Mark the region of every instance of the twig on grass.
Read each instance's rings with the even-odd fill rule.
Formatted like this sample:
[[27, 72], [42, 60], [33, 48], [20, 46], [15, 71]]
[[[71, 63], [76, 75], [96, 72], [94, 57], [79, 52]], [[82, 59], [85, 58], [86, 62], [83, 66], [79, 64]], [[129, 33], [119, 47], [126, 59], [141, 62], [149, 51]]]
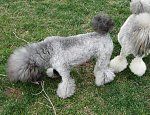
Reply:
[[6, 77], [8, 75], [0, 74], [0, 76]]
[[[43, 96], [50, 104], [52, 107], [54, 114], [54, 115], [58, 115], [56, 114], [56, 110], [54, 106], [54, 105], [46, 92], [44, 88], [44, 81], [42, 81], [41, 84], [42, 89], [39, 93], [35, 94], [31, 94], [34, 95], [38, 95], [42, 93], [43, 92], [44, 93]], [[50, 109], [51, 107], [50, 108], [47, 104], [46, 107], [47, 105]]]
[[32, 95], [36, 95], [36, 96], [42, 93], [43, 92], [43, 88], [39, 93], [33, 94], [32, 92]]
[[19, 39], [23, 41], [28, 44], [30, 43], [24, 39], [18, 37], [14, 31], [13, 33], [17, 39]]
[[47, 107], [51, 109], [51, 108], [53, 108], [48, 105], [43, 104], [45, 103], [38, 102], [34, 102], [36, 103]]

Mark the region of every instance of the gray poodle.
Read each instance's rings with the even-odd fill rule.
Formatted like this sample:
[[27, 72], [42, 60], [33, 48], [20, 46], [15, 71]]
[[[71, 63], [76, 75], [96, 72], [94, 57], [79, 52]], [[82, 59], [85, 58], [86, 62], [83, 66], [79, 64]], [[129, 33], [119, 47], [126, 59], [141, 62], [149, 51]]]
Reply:
[[110, 58], [112, 54], [113, 48], [113, 43], [110, 36], [108, 32], [113, 28], [114, 24], [112, 20], [109, 16], [102, 14], [95, 16], [92, 21], [92, 25], [95, 32], [88, 33], [84, 34], [75, 35], [75, 36], [64, 37], [56, 36], [48, 37], [43, 41], [36, 43], [29, 44], [24, 47], [19, 48], [14, 51], [11, 55], [8, 60], [8, 74], [10, 81], [14, 82], [19, 81], [27, 82], [30, 81], [35, 81], [41, 77], [43, 76], [44, 69], [47, 69], [47, 72], [46, 72], [49, 77], [53, 77], [53, 70], [57, 71], [62, 78], [62, 82], [58, 85], [57, 94], [60, 98], [65, 98], [69, 97], [74, 94], [75, 90], [75, 83], [74, 79], [70, 77], [70, 71], [73, 66], [81, 64], [93, 57], [97, 58], [97, 61], [94, 70], [94, 74], [96, 78], [95, 82], [97, 86], [99, 86], [112, 81], [113, 80], [115, 76], [112, 70], [109, 68]]
[[133, 54], [136, 58], [132, 60], [131, 65], [130, 63], [130, 68], [133, 73], [139, 76], [141, 76], [145, 73], [146, 69], [146, 65], [143, 61], [142, 58], [146, 56], [150, 53], [150, 0], [131, 0], [130, 7], [132, 13], [121, 28], [119, 33], [118, 36], [118, 40], [121, 45], [122, 48], [121, 49], [120, 55], [111, 60], [110, 66], [112, 67], [115, 72], [120, 72], [124, 70], [127, 66], [128, 64], [126, 58], [129, 54]]

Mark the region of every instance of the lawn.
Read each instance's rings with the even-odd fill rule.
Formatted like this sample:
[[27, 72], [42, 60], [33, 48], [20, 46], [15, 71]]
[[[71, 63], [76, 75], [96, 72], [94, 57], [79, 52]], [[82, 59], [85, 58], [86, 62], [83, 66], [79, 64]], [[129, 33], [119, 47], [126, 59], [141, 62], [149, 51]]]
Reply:
[[[44, 97], [44, 93], [37, 95], [32, 95], [41, 91], [41, 86], [39, 85], [17, 82], [19, 83], [10, 83], [7, 77], [3, 75], [6, 75], [6, 66], [7, 60], [9, 56], [13, 51], [17, 47], [25, 45], [26, 43], [23, 39], [29, 42], [33, 42], [40, 41], [49, 36], [55, 35], [64, 36], [74, 35], [83, 33], [92, 32], [91, 24], [91, 20], [94, 15], [101, 11], [107, 12], [115, 21], [115, 26], [111, 34], [114, 44], [115, 48], [112, 57], [118, 55], [120, 50], [120, 46], [117, 41], [117, 34], [121, 26], [126, 19], [130, 15], [129, 4], [129, 0], [0, 0], [0, 74], [4, 74], [2, 75], [0, 77], [0, 114], [5, 115], [53, 115], [54, 113], [52, 106]], [[73, 96], [69, 98], [64, 100], [59, 98], [56, 94], [57, 86], [61, 80], [60, 78], [56, 79], [44, 78], [45, 84], [45, 90], [55, 107], [57, 115], [99, 115], [103, 114], [120, 115], [124, 114], [131, 115], [129, 114], [136, 115], [141, 114], [145, 115], [150, 114], [150, 64], [150, 56], [144, 59], [147, 65], [148, 69], [146, 73], [143, 77], [138, 77], [130, 72], [129, 68], [122, 72], [117, 74], [114, 81], [104, 86], [98, 87], [95, 85], [94, 80], [93, 69], [95, 62], [94, 60], [84, 65], [72, 69], [71, 74], [76, 82], [76, 92]], [[128, 59], [129, 63], [133, 57], [131, 55]]]

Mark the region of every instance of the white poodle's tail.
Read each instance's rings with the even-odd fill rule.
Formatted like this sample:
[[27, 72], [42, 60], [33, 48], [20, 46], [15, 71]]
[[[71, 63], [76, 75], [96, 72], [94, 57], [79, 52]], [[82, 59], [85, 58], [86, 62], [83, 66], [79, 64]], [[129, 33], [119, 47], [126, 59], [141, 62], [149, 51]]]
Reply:
[[105, 34], [112, 30], [113, 26], [114, 26], [114, 22], [113, 21], [108, 15], [104, 14], [100, 14], [96, 16], [95, 16], [92, 21], [92, 25], [94, 30], [99, 33], [101, 34]]
[[20, 81], [36, 81], [42, 74], [41, 70], [39, 68], [34, 61], [30, 59], [31, 57], [30, 51], [27, 50], [26, 47], [21, 47], [23, 48], [16, 49], [13, 54], [12, 53], [8, 60], [8, 67], [7, 69], [9, 80], [13, 82]]
[[149, 54], [150, 50], [150, 14], [146, 13], [142, 13], [142, 14], [137, 15], [135, 19], [134, 31], [131, 37], [131, 41], [133, 45], [132, 47], [134, 47], [131, 49], [134, 49], [134, 55], [137, 56], [141, 57], [142, 56]]

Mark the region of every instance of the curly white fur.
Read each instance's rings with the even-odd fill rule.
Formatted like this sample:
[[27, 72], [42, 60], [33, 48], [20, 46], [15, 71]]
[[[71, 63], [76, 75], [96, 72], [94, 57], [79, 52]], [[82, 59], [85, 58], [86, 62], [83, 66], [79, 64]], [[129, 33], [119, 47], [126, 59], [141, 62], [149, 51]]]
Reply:
[[142, 59], [142, 58], [137, 57], [133, 59], [130, 65], [130, 68], [132, 72], [136, 75], [140, 76], [144, 76], [142, 75], [144, 74], [146, 70], [146, 66]]
[[122, 56], [118, 55], [120, 56], [116, 56], [112, 61], [111, 59], [110, 66], [113, 70], [115, 73], [121, 72], [122, 71], [127, 68], [128, 63], [126, 58]]
[[[118, 40], [121, 45], [122, 48], [121, 49], [120, 56], [118, 57], [124, 57], [123, 60], [121, 60], [117, 57], [116, 57], [111, 61], [110, 65], [114, 70], [119, 72], [126, 68], [127, 63], [125, 58], [129, 55], [129, 54], [133, 54], [136, 57], [140, 57], [141, 59], [146, 56], [150, 53], [150, 0], [132, 0], [130, 4], [130, 7], [133, 14], [128, 18], [121, 28], [119, 33], [118, 34]], [[135, 61], [134, 59], [130, 65], [130, 68], [133, 73], [139, 76], [141, 76], [145, 73], [146, 69], [145, 63], [142, 61], [136, 58]], [[142, 68], [141, 69], [141, 70], [138, 69]], [[136, 68], [135, 66], [136, 64]]]

